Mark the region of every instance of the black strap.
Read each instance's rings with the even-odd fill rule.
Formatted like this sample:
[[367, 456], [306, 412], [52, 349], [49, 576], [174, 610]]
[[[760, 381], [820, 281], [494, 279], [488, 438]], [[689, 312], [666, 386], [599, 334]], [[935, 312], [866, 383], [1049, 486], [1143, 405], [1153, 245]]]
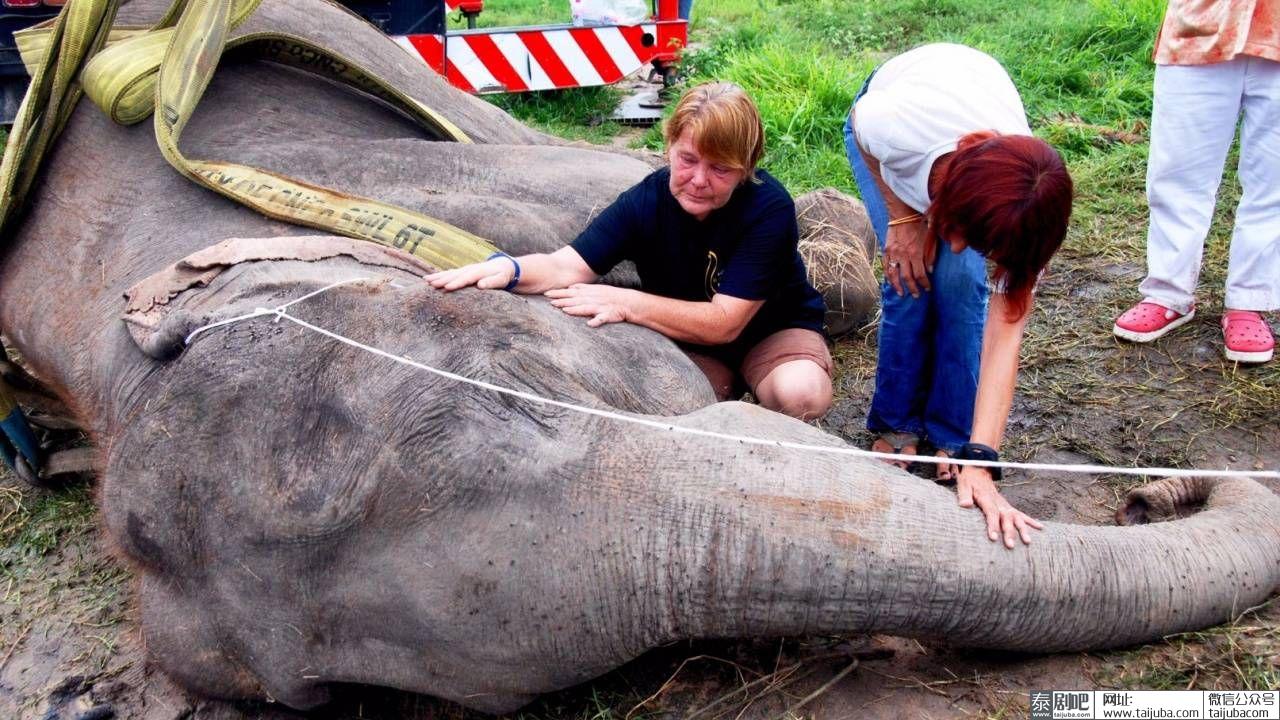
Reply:
[[[954, 456], [957, 459], [968, 459], [995, 462], [1000, 460], [999, 452], [989, 446], [978, 443], [965, 443]], [[999, 482], [1002, 478], [1002, 467], [982, 467], [989, 472], [993, 480]]]

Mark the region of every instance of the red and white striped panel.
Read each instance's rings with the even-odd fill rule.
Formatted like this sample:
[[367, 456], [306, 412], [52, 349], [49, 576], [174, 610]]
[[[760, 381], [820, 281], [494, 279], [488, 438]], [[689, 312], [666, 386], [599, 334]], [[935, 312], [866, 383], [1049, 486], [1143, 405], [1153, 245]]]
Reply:
[[472, 93], [511, 92], [594, 86], [611, 84], [637, 71], [657, 54], [660, 43], [657, 23], [632, 26], [573, 27], [504, 31], [479, 31], [451, 33], [447, 36], [447, 63], [443, 63], [442, 38], [435, 35], [396, 36], [396, 41], [438, 71], [443, 65], [446, 78], [455, 86]]

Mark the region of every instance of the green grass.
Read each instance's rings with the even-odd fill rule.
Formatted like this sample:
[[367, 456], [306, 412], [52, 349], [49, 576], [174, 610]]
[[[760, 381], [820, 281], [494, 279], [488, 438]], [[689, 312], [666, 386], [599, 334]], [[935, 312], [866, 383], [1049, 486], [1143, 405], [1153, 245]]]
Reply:
[[1280, 687], [1280, 665], [1276, 661], [1274, 649], [1280, 637], [1280, 614], [1272, 601], [1232, 622], [1202, 631], [1181, 634], [1167, 639], [1165, 643], [1117, 654], [1118, 663], [1106, 669], [1099, 679], [1114, 687], [1160, 690], [1181, 690], [1189, 687], [1220, 690], [1269, 690]]
[[621, 91], [612, 86], [562, 91], [486, 96], [490, 101], [529, 124], [551, 134], [574, 140], [582, 140], [605, 145], [622, 130], [622, 126], [607, 119], [622, 97]]
[[80, 487], [57, 493], [38, 493], [0, 486], [0, 572], [7, 572], [9, 568], [53, 551], [69, 536], [84, 534], [92, 530], [94, 509], [88, 488]]
[[[1070, 163], [1107, 151], [1107, 131], [1140, 131], [1150, 113], [1151, 45], [1164, 5], [1158, 0], [1045, 0], [1031, 13], [1019, 2], [964, 0], [887, 0], [880, 2], [846, 0], [697, 0], [690, 40], [696, 45], [684, 64], [690, 82], [730, 79], [746, 88], [759, 104], [768, 136], [766, 166], [796, 194], [825, 185], [853, 191], [839, 133], [845, 112], [866, 74], [883, 58], [922, 43], [938, 41], [962, 42], [984, 49], [1005, 64], [1020, 89], [1035, 131], [1061, 148]], [[581, 121], [585, 104], [574, 92], [563, 93], [549, 103], [505, 99], [495, 101], [530, 124], [556, 133]], [[564, 20], [564, 4], [538, 0], [490, 0], [482, 17], [488, 26]], [[651, 148], [660, 145], [660, 134], [651, 131], [644, 140]]]
[[[519, 25], [540, 25], [570, 22], [570, 5], [568, 0], [486, 0], [484, 10], [477, 19], [477, 28]], [[450, 29], [466, 28], [466, 20], [459, 11], [450, 14], [448, 21]]]
[[[0, 472], [0, 657], [7, 661], [31, 642], [46, 648], [51, 637], [61, 644], [56, 657], [39, 656], [32, 662], [31, 673], [63, 663], [83, 675], [106, 673], [111, 665], [123, 663], [115, 651], [126, 636], [127, 571], [98, 551], [94, 503], [90, 487], [82, 485], [55, 492], [26, 488], [8, 473]], [[24, 708], [20, 716], [27, 717], [44, 698], [21, 684], [7, 700]]]

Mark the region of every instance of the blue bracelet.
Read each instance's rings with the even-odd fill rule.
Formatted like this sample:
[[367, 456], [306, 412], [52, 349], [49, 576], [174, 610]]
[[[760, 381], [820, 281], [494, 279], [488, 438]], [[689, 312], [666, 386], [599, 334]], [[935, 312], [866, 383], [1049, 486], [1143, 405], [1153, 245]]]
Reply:
[[514, 274], [512, 278], [503, 289], [509, 292], [513, 290], [517, 285], [521, 276], [521, 267], [517, 260], [513, 257], [504, 252], [499, 251], [489, 256], [486, 261], [501, 257], [510, 260], [514, 267]]

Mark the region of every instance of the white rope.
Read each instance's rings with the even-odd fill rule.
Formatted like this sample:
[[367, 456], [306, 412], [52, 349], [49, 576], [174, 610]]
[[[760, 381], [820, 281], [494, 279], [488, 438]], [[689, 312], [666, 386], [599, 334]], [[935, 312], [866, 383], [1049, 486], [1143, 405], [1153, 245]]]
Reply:
[[682, 426], [666, 422], [569, 403], [463, 376], [387, 352], [310, 323], [285, 312], [287, 307], [336, 287], [371, 278], [355, 278], [332, 284], [273, 309], [258, 307], [252, 312], [197, 328], [188, 337], [187, 342], [206, 330], [257, 317], [275, 316], [277, 321], [284, 319], [308, 330], [368, 353], [448, 379], [513, 397], [589, 415], [676, 433], [755, 445], [886, 460], [1008, 468], [1049, 472], [1176, 477], [1266, 478], [1280, 479], [1280, 471], [1204, 470], [1169, 468], [1136, 468], [1081, 464], [1025, 463], [975, 460], [878, 452], [855, 448], [818, 445], [738, 435]]
[[[218, 327], [235, 323], [243, 320], [266, 315], [272, 315], [283, 316], [284, 309], [334, 288], [351, 283], [375, 280], [375, 278], [350, 278], [345, 280], [338, 281], [295, 299], [272, 310], [257, 308], [252, 312], [208, 324], [197, 328], [188, 335], [184, 342], [184, 346], [189, 346], [195, 337], [202, 332]], [[390, 283], [394, 286], [401, 287], [395, 283]], [[281, 317], [277, 317], [277, 323]]]

